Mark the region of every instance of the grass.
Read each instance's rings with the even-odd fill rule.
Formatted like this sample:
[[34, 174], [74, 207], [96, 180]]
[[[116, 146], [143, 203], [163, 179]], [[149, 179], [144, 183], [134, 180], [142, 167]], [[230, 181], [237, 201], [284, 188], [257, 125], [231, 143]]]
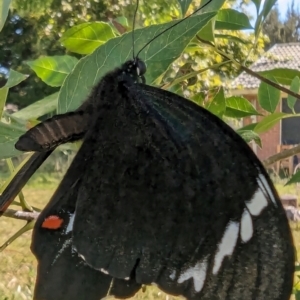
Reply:
[[[31, 231], [24, 234], [11, 244], [2, 252], [0, 252], [0, 300], [26, 300], [32, 299], [34, 284], [36, 273], [36, 262], [34, 256], [30, 253]], [[32, 205], [41, 208], [48, 202], [60, 179], [43, 175], [34, 177], [28, 186], [24, 190], [25, 199]], [[19, 229], [24, 225], [24, 221], [21, 221], [9, 218], [2, 217], [0, 220], [0, 245], [2, 244]], [[147, 287], [146, 291], [140, 291], [133, 299], [161, 299], [172, 300], [176, 298], [165, 294], [154, 287]], [[281, 182], [276, 186], [280, 194], [296, 194], [300, 197], [300, 191], [297, 190], [296, 186], [286, 187]], [[295, 224], [291, 224], [296, 248], [300, 261], [300, 224], [298, 229]], [[300, 279], [295, 276], [295, 282]], [[300, 283], [296, 286], [300, 289]]]

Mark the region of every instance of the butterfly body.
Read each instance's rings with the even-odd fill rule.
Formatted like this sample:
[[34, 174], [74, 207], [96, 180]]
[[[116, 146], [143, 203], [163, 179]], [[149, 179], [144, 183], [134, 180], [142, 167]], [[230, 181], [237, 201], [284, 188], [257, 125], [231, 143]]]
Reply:
[[[60, 270], [72, 269], [72, 275], [67, 272], [63, 276], [93, 276], [96, 271], [105, 283], [98, 289], [87, 282], [81, 285], [81, 292], [90, 288], [91, 298], [101, 298], [108, 290], [108, 282], [114, 278], [111, 292], [118, 297], [128, 297], [135, 293], [142, 284], [156, 284], [167, 293], [184, 296], [188, 299], [276, 299], [280, 300], [289, 299], [293, 279], [294, 257], [292, 239], [286, 218], [275, 190], [263, 167], [246, 143], [227, 125], [206, 110], [175, 94], [143, 84], [143, 68], [138, 61], [132, 61], [109, 73], [96, 85], [87, 101], [91, 107], [89, 125], [84, 133], [83, 144], [59, 187], [37, 221], [33, 234], [32, 250], [39, 262], [35, 299], [51, 299], [49, 292], [56, 287]], [[50, 216], [60, 216], [64, 222], [61, 228], [54, 230], [43, 225]], [[67, 288], [61, 287], [55, 299], [78, 299]], [[31, 134], [34, 138], [34, 127]]]

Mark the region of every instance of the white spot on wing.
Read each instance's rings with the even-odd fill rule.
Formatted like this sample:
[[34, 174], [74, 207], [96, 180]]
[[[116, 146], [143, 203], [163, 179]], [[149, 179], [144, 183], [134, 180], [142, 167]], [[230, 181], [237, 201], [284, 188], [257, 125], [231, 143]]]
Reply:
[[274, 195], [266, 178], [263, 174], [260, 174], [259, 176], [258, 183], [261, 189], [266, 191], [266, 193], [274, 204], [275, 204], [276, 207], [277, 205], [277, 203], [275, 199]]
[[255, 193], [250, 201], [246, 201], [246, 205], [250, 212], [252, 216], [258, 216], [262, 211], [268, 204], [268, 202], [264, 194], [260, 188], [255, 192]]
[[54, 259], [51, 265], [52, 267], [56, 262], [57, 260], [65, 250], [71, 243], [72, 242], [72, 238], [70, 238], [68, 239], [64, 242], [62, 246], [57, 253], [57, 254]]
[[101, 268], [100, 271], [105, 274], [108, 275], [109, 274], [108, 271], [103, 268]]
[[175, 270], [173, 271], [172, 272], [169, 277], [171, 280], [175, 280], [176, 275], [176, 271]]
[[81, 254], [78, 253], [78, 256], [84, 261], [85, 261], [85, 257]]
[[241, 220], [241, 227], [240, 234], [241, 238], [244, 243], [248, 242], [251, 238], [253, 234], [253, 226], [252, 219], [247, 209], [244, 209]]
[[214, 264], [213, 269], [213, 275], [217, 274], [221, 266], [223, 260], [225, 256], [230, 256], [233, 252], [236, 245], [237, 240], [239, 231], [239, 224], [236, 222], [230, 221], [227, 226], [224, 234], [220, 243], [219, 243], [217, 252], [215, 256]]
[[187, 270], [180, 275], [178, 279], [178, 283], [182, 283], [187, 280], [191, 278], [193, 278], [194, 286], [194, 288], [196, 292], [200, 292], [203, 287], [206, 278], [207, 270], [207, 259], [205, 258], [204, 260], [198, 263], [193, 267], [188, 268]]
[[73, 230], [74, 221], [75, 217], [75, 213], [71, 214], [68, 225], [66, 229], [65, 234], [67, 234]]

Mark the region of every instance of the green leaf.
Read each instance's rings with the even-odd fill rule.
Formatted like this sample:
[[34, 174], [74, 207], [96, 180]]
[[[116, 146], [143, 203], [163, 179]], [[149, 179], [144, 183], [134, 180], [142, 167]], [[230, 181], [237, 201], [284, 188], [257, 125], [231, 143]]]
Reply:
[[[290, 87], [290, 90], [296, 93], [299, 93], [300, 85], [300, 80], [298, 76], [296, 76], [293, 80]], [[288, 95], [287, 98], [288, 107], [293, 111], [294, 111], [294, 106], [297, 100], [296, 98], [290, 95]]]
[[201, 37], [201, 39], [212, 42], [214, 42], [214, 21], [212, 20], [210, 20], [198, 33], [197, 35]]
[[73, 27], [65, 32], [61, 38], [60, 41], [69, 51], [80, 54], [89, 54], [93, 52], [97, 48], [115, 36], [114, 32], [109, 24], [104, 22], [93, 22], [91, 23], [84, 23]]
[[239, 37], [227, 34], [215, 34], [215, 38], [225, 39], [230, 40], [246, 45], [252, 43], [250, 40], [245, 40]]
[[9, 77], [8, 80], [5, 85], [6, 87], [10, 88], [17, 85], [21, 82], [28, 78], [29, 75], [26, 75], [13, 70], [14, 69], [10, 69]]
[[[92, 88], [103, 76], [117, 67], [119, 67], [128, 60], [132, 58], [132, 34], [131, 32], [112, 39], [98, 48], [91, 54], [81, 59], [74, 69], [65, 80], [60, 91], [58, 103], [58, 113], [62, 113], [74, 110], [87, 98], [90, 93]], [[157, 78], [164, 73], [172, 62], [177, 59], [194, 36], [209, 20], [215, 16], [215, 13], [205, 13], [190, 18], [174, 27], [169, 30], [167, 35], [163, 34], [151, 42], [138, 56], [147, 64], [146, 81], [151, 84]], [[164, 24], [154, 25], [144, 28], [135, 30], [135, 46], [136, 52], [144, 46], [154, 37], [165, 29], [176, 23], [178, 21], [173, 21]]]
[[285, 185], [291, 185], [289, 184], [299, 183], [300, 181], [300, 171], [297, 172], [293, 175], [292, 176]]
[[266, 18], [270, 11], [277, 1], [278, 0], [265, 0], [264, 3], [263, 9], [262, 10], [262, 14], [264, 18]]
[[202, 92], [201, 92], [194, 94], [191, 98], [190, 96], [190, 100], [194, 101], [196, 103], [201, 106], [203, 106], [203, 105], [205, 98], [205, 94]]
[[261, 2], [261, 0], [252, 0], [252, 1], [254, 4], [255, 5], [257, 14], [259, 13]]
[[262, 143], [260, 138], [258, 134], [255, 132], [251, 130], [244, 130], [238, 129], [237, 132], [247, 143], [251, 143], [249, 142], [254, 141], [261, 149], [262, 147]]
[[192, 1], [193, 0], [178, 0], [179, 4], [181, 8], [182, 16], [184, 17]]
[[1, 0], [0, 7], [0, 31], [2, 30], [5, 23], [6, 19], [8, 15], [9, 8], [11, 1], [12, 0]]
[[128, 21], [126, 17], [122, 16], [121, 16], [112, 20], [108, 23], [111, 27], [115, 35], [115, 36], [119, 36], [119, 35], [124, 33], [128, 31], [127, 29], [129, 28]]
[[121, 24], [121, 25], [125, 27], [129, 27], [128, 20], [125, 16], [120, 16], [116, 18], [115, 17], [115, 21], [116, 21]]
[[221, 87], [218, 92], [212, 100], [213, 101], [210, 101], [206, 107], [207, 111], [208, 110], [215, 115], [221, 118], [222, 118], [223, 115], [225, 111], [226, 107], [224, 92], [224, 91], [223, 87]]
[[248, 116], [255, 115], [259, 115], [259, 114], [253, 106], [246, 98], [238, 96], [231, 96], [233, 97], [226, 98], [226, 107], [225, 116], [233, 118], [242, 118]]
[[259, 72], [257, 72], [261, 75], [267, 78], [269, 77], [273, 77], [277, 83], [284, 85], [291, 85], [291, 84], [293, 80], [296, 76], [300, 77], [300, 71], [292, 69], [282, 68], [278, 68], [270, 70]]
[[[261, 107], [267, 111], [272, 113], [275, 112], [277, 106], [280, 100], [280, 90], [277, 89], [270, 85], [263, 82], [261, 82], [258, 91], [258, 101]], [[273, 77], [268, 79], [270, 79], [274, 81]]]
[[54, 87], [61, 86], [63, 82], [66, 77], [72, 70], [78, 61], [75, 57], [66, 55], [62, 56], [58, 56], [46, 57], [39, 58], [33, 61], [27, 61], [27, 63], [36, 73], [38, 77], [39, 77], [47, 84]]
[[254, 129], [255, 132], [260, 134], [270, 129], [278, 122], [284, 118], [299, 116], [300, 115], [292, 114], [286, 114], [281, 112], [277, 112], [263, 118], [263, 120], [258, 123]]
[[51, 112], [55, 111], [57, 107], [58, 96], [59, 92], [52, 94], [38, 101], [37, 101], [21, 110], [13, 114], [13, 116], [24, 120], [32, 119], [36, 119], [42, 116]]
[[14, 69], [11, 69], [9, 75], [9, 77], [4, 87], [0, 88], [0, 119], [1, 119], [3, 114], [4, 108], [6, 101], [8, 93], [9, 88], [10, 88], [18, 84], [27, 78], [28, 76], [13, 70]]
[[262, 9], [257, 18], [255, 24], [255, 37], [259, 37], [258, 36], [261, 30], [263, 22], [270, 11], [275, 4], [277, 0], [265, 0], [264, 3], [263, 9]]
[[20, 135], [25, 133], [27, 129], [22, 130], [18, 127], [17, 127], [0, 122], [0, 150], [1, 148], [0, 155], [0, 159], [7, 158], [19, 155], [21, 154], [21, 152], [16, 150], [14, 146]]
[[4, 87], [0, 88], [0, 119], [1, 119], [3, 112], [7, 97], [8, 93], [8, 89], [9, 90], [7, 87]]
[[215, 29], [220, 30], [235, 30], [252, 29], [252, 27], [248, 18], [246, 14], [237, 11], [232, 9], [223, 9], [218, 12], [218, 13], [216, 17]]
[[[211, 12], [215, 12], [219, 11], [225, 2], [227, 0], [212, 0], [209, 4], [202, 9], [201, 9], [200, 13], [203, 14], [201, 13]], [[202, 6], [210, 1], [208, 0], [204, 1], [201, 1], [201, 6]]]
[[247, 130], [254, 131], [254, 130], [258, 123], [253, 123], [249, 124], [239, 129], [239, 130], [243, 130], [246, 131]]

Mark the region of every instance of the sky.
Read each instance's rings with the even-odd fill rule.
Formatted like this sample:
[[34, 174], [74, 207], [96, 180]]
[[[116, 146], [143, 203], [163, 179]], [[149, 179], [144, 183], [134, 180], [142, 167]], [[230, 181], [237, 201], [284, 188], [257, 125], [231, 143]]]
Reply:
[[[279, 10], [281, 19], [282, 18], [284, 18], [288, 5], [293, 1], [291, 0], [277, 0]], [[256, 11], [255, 7], [253, 3], [252, 2], [250, 6], [249, 4], [249, 9], [252, 14], [255, 15], [256, 15]], [[294, 0], [295, 6], [295, 7], [300, 9], [300, 0]]]

